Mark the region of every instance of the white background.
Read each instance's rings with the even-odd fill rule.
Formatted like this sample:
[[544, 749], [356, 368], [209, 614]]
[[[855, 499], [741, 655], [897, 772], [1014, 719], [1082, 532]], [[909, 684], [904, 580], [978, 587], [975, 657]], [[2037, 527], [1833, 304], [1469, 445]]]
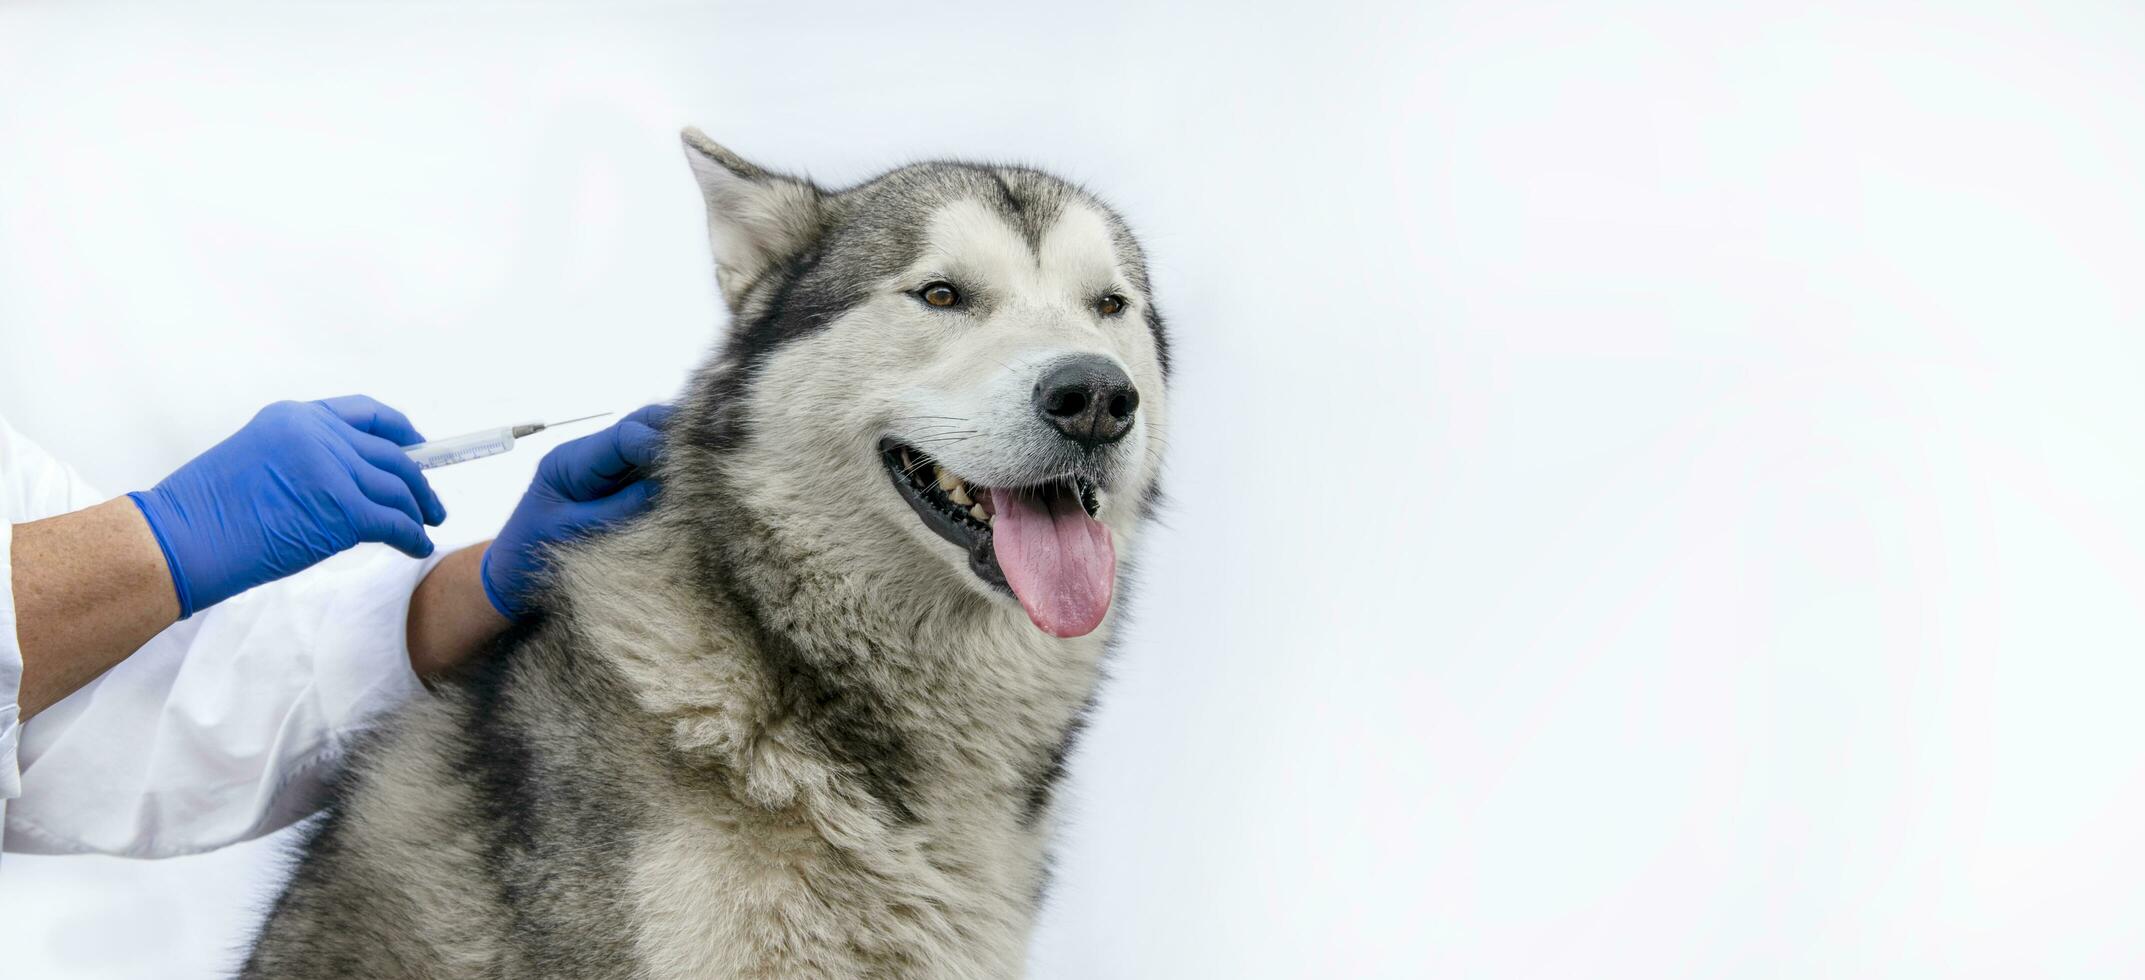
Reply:
[[[1038, 162], [1100, 189], [1144, 231], [1179, 348], [1167, 531], [1151, 538], [1139, 615], [1079, 761], [1057, 885], [1032, 957], [1037, 977], [2138, 976], [2145, 967], [2145, 394], [2145, 11], [2133, 3], [1623, 4], [1486, 0], [1372, 5], [510, 4], [0, 7], [0, 412], [113, 492], [150, 483], [273, 399], [365, 391], [404, 408], [432, 433], [631, 406], [674, 392], [719, 325], [697, 201], [674, 137], [689, 122], [760, 162], [846, 183], [912, 157], [959, 156]], [[11, 978], [216, 976], [272, 891], [277, 841], [169, 863], [9, 857], [0, 878], [0, 972]], [[538, 456], [533, 451], [440, 473], [454, 543], [495, 528]]]

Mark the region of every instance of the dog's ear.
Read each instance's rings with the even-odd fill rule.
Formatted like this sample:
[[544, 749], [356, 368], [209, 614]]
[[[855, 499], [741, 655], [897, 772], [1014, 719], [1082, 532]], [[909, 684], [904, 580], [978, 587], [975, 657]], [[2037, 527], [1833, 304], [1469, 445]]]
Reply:
[[686, 156], [703, 193], [718, 284], [730, 309], [737, 312], [750, 288], [770, 268], [807, 248], [820, 234], [823, 193], [811, 183], [767, 171], [714, 142], [696, 128], [688, 127], [681, 134]]

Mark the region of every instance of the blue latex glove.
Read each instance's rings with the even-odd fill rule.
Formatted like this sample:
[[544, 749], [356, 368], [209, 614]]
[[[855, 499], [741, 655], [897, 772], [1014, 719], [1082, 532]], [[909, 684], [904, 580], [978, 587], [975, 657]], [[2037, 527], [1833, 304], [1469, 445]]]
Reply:
[[563, 541], [639, 514], [649, 507], [657, 488], [654, 481], [641, 479], [654, 462], [661, 445], [661, 432], [674, 410], [665, 404], [640, 408], [606, 430], [559, 445], [543, 458], [529, 489], [481, 559], [483, 589], [494, 608], [511, 621], [531, 612], [546, 545]]
[[423, 439], [400, 412], [363, 395], [308, 402], [279, 402], [262, 409], [245, 427], [180, 468], [150, 490], [129, 494], [146, 518], [161, 547], [177, 593], [182, 618], [253, 587], [287, 576], [362, 542], [384, 542], [412, 556], [425, 557], [434, 551], [423, 525], [439, 525], [446, 511], [417, 466], [400, 447]]

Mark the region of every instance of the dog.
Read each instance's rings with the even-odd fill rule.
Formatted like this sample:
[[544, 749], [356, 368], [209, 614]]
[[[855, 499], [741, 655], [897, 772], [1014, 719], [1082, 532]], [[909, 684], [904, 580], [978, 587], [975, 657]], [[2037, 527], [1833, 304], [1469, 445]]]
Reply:
[[331, 804], [312, 831], [240, 974], [248, 978], [1017, 977], [1047, 880], [1055, 790], [1094, 696], [1140, 534], [1154, 514], [1166, 430], [1169, 347], [1140, 246], [1123, 219], [1085, 189], [1031, 168], [948, 162], [911, 164], [838, 192], [760, 167], [687, 128], [682, 139], [705, 204], [716, 281], [732, 323], [680, 398], [654, 471], [661, 490], [645, 516], [551, 552], [540, 611], [435, 694], [398, 712], [351, 752]]

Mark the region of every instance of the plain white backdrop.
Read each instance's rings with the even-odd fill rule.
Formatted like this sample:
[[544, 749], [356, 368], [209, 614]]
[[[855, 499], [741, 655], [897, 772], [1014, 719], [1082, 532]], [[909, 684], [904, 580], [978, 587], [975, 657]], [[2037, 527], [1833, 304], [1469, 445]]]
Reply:
[[[2145, 10], [2132, 3], [1619, 3], [1471, 0], [1380, 4], [0, 4], [0, 413], [114, 493], [150, 483], [275, 399], [365, 391], [403, 408], [431, 433], [632, 406], [673, 393], [720, 325], [697, 200], [674, 135], [691, 123], [759, 162], [842, 184], [911, 158], [958, 156], [1036, 162], [1094, 186], [1142, 228], [1179, 348], [1167, 531], [1150, 537], [1138, 613], [1074, 772], [1074, 807], [1032, 964], [1038, 978], [2137, 976], [2145, 965], [2145, 403]], [[0, 973], [12, 978], [197, 978], [226, 971], [274, 885], [281, 839], [161, 864], [8, 856], [0, 873]], [[481, 540], [504, 518], [538, 451], [441, 472], [446, 544]]]

